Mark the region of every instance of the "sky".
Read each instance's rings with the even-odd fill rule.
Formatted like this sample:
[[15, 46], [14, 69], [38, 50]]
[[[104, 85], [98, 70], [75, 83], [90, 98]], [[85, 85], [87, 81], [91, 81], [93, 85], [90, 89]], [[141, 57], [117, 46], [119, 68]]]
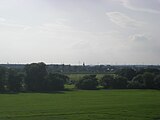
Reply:
[[50, 64], [81, 64], [84, 62], [89, 65], [100, 64], [122, 64], [126, 65], [131, 64], [154, 64], [156, 65], [160, 64], [160, 0], [0, 0], [0, 63], [23, 63], [44, 62]]

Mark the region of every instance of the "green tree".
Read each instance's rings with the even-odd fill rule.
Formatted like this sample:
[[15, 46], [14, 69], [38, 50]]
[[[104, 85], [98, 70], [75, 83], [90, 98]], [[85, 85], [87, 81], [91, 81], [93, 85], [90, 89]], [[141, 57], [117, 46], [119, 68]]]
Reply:
[[47, 75], [46, 64], [41, 62], [39, 63], [35, 63], [29, 64], [25, 66], [26, 76], [25, 81], [27, 88], [27, 90], [32, 91], [42, 91], [46, 89], [46, 79], [45, 79]]
[[105, 88], [112, 88], [112, 84], [114, 80], [114, 76], [112, 75], [104, 75], [100, 80], [100, 85], [104, 87]]
[[7, 76], [8, 80], [7, 78], [7, 84], [9, 91], [13, 91], [16, 92], [20, 91], [20, 90], [22, 86], [21, 82], [22, 84], [22, 77], [21, 77], [19, 73], [18, 75], [18, 72], [16, 70], [12, 69], [8, 69], [8, 78]]
[[112, 84], [112, 88], [119, 89], [123, 89], [127, 88], [127, 80], [128, 82], [127, 78], [126, 78], [122, 76], [116, 76], [113, 81]]
[[56, 89], [56, 91], [60, 90], [64, 90], [64, 84], [68, 79], [68, 77], [64, 75], [55, 73], [50, 73], [47, 78], [46, 85], [46, 90], [49, 91], [55, 91]]
[[143, 80], [143, 75], [141, 74], [139, 74], [133, 78], [132, 81], [131, 80], [128, 84], [128, 88], [137, 89], [141, 89], [145, 87], [144, 78]]
[[157, 75], [154, 79], [154, 88], [156, 89], [160, 89], [160, 75]]
[[76, 84], [75, 84], [78, 89], [86, 89], [90, 90], [95, 89], [97, 88], [98, 82], [96, 76], [97, 75], [87, 75], [83, 77], [83, 78], [76, 82]]
[[153, 73], [145, 72], [143, 75], [143, 79], [145, 86], [145, 88], [150, 89], [154, 88], [154, 74]]
[[126, 77], [129, 81], [133, 80], [131, 79], [137, 75], [137, 74], [135, 70], [131, 68], [122, 68], [124, 69], [121, 69], [116, 73], [120, 76]]
[[6, 68], [2, 67], [0, 67], [0, 92], [4, 92], [5, 90], [6, 76]]
[[156, 75], [160, 74], [160, 70], [155, 68], [147, 68], [143, 69], [142, 68], [139, 72], [138, 70], [138, 74], [144, 74], [146, 72], [152, 73]]

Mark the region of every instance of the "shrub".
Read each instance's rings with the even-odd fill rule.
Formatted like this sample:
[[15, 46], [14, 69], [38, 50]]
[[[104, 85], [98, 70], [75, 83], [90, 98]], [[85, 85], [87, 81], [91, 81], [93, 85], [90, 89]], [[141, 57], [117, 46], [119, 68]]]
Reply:
[[10, 91], [15, 92], [19, 92], [21, 90], [22, 84], [22, 78], [20, 74], [19, 75], [17, 71], [13, 69], [9, 69], [8, 72], [8, 77], [7, 86], [9, 90]]
[[144, 88], [144, 85], [137, 81], [129, 81], [127, 87], [127, 88], [132, 89], [140, 89]]
[[0, 92], [4, 92], [5, 90], [6, 76], [6, 68], [2, 67], [0, 67]]
[[127, 78], [121, 76], [117, 76], [113, 79], [115, 80], [112, 82], [112, 88], [119, 89], [123, 89], [127, 88], [127, 80], [128, 82]]
[[154, 88], [156, 89], [160, 89], [160, 75], [157, 75], [154, 79]]
[[64, 75], [55, 73], [51, 73], [47, 76], [46, 85], [46, 90], [49, 91], [54, 91], [63, 90], [64, 88], [64, 84], [68, 79], [68, 77]]
[[121, 69], [117, 71], [117, 75], [122, 76], [126, 78], [130, 81], [133, 80], [131, 79], [137, 75], [137, 74], [135, 70], [131, 68], [124, 68], [122, 69]]
[[143, 79], [143, 75], [140, 74], [136, 76], [132, 79], [133, 80], [128, 82], [128, 86], [126, 87], [133, 89], [141, 89], [145, 87], [144, 80]]
[[147, 72], [143, 74], [143, 79], [145, 86], [145, 88], [150, 89], [154, 88], [154, 77], [155, 77], [153, 73], [151, 73]]
[[83, 78], [76, 82], [76, 84], [75, 84], [78, 89], [88, 89], [89, 90], [96, 89], [98, 84], [97, 80], [96, 75], [87, 75], [83, 77]]
[[99, 82], [101, 83], [99, 84], [105, 88], [112, 88], [112, 83], [114, 80], [114, 76], [112, 75], [104, 75], [100, 80]]

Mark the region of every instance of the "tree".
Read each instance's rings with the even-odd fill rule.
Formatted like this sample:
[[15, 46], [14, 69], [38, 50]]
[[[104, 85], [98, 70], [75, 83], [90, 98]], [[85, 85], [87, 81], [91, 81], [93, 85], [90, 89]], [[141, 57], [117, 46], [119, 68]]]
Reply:
[[141, 74], [139, 74], [133, 78], [132, 81], [131, 80], [128, 84], [128, 88], [136, 89], [140, 89], [145, 87], [144, 80], [143, 79], [143, 75]]
[[154, 74], [153, 73], [145, 72], [143, 75], [143, 79], [145, 86], [145, 88], [149, 89], [153, 89], [154, 87]]
[[116, 76], [113, 81], [112, 84], [112, 88], [119, 89], [123, 89], [127, 88], [127, 80], [128, 82], [127, 78], [126, 78], [122, 76]]
[[49, 91], [53, 91], [57, 90], [55, 91], [62, 90], [64, 89], [64, 84], [68, 79], [68, 77], [64, 75], [55, 73], [50, 73], [47, 77], [46, 86], [46, 90]]
[[28, 90], [31, 91], [42, 91], [44, 90], [46, 86], [45, 87], [46, 83], [46, 79], [45, 79], [47, 75], [46, 64], [41, 62], [39, 63], [35, 63], [29, 64], [25, 66], [26, 75], [25, 82]]
[[120, 70], [116, 73], [120, 76], [126, 77], [129, 81], [131, 81], [134, 76], [136, 76], [136, 74], [137, 74], [135, 70], [131, 68], [124, 68]]
[[22, 86], [21, 82], [22, 84], [22, 77], [21, 77], [19, 73], [18, 75], [18, 72], [16, 70], [12, 69], [8, 69], [8, 78], [7, 76], [8, 80], [7, 78], [7, 84], [9, 91], [13, 91], [16, 92], [20, 91], [20, 90]]
[[144, 74], [146, 72], [152, 73], [156, 75], [158, 75], [160, 72], [160, 70], [155, 68], [146, 68], [144, 69], [145, 68], [141, 69], [142, 70], [138, 71], [138, 74]]
[[85, 76], [81, 79], [78, 81], [77, 80], [76, 86], [77, 88], [82, 89], [86, 89], [90, 90], [95, 89], [97, 88], [98, 82], [96, 76], [97, 75], [87, 75]]
[[128, 81], [128, 83], [127, 88], [132, 89], [138, 89], [145, 88], [141, 86], [143, 85], [141, 84], [137, 81]]
[[105, 88], [112, 88], [112, 83], [114, 80], [114, 76], [112, 75], [104, 75], [100, 80], [100, 85], [104, 87]]
[[160, 75], [157, 75], [154, 79], [154, 88], [156, 89], [160, 89]]
[[5, 91], [5, 87], [6, 77], [6, 68], [2, 67], [0, 67], [0, 92], [4, 92]]

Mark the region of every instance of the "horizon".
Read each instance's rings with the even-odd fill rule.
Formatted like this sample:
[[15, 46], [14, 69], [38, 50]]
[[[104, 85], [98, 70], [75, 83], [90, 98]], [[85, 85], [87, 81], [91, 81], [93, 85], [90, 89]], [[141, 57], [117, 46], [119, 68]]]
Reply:
[[84, 61], [86, 65], [156, 65], [160, 65], [160, 57], [159, 53], [160, 49], [160, 33], [159, 35], [160, 27], [160, 0], [118, 0], [53, 0], [1, 0], [0, 3], [0, 63], [4, 64], [7, 63], [23, 63], [21, 64], [35, 63], [42, 61], [47, 64], [62, 64], [81, 65]]
[[[47, 65], [64, 65], [79, 66], [83, 66], [83, 63], [79, 64], [72, 64], [58, 63], [46, 63], [42, 61], [40, 61], [38, 62], [24, 63], [0, 63], [0, 65], [25, 65], [35, 63], [41, 63], [42, 62], [46, 64]], [[85, 66], [98, 66], [102, 65], [106, 66], [110, 65], [108, 66], [160, 66], [160, 64], [85, 64]]]

